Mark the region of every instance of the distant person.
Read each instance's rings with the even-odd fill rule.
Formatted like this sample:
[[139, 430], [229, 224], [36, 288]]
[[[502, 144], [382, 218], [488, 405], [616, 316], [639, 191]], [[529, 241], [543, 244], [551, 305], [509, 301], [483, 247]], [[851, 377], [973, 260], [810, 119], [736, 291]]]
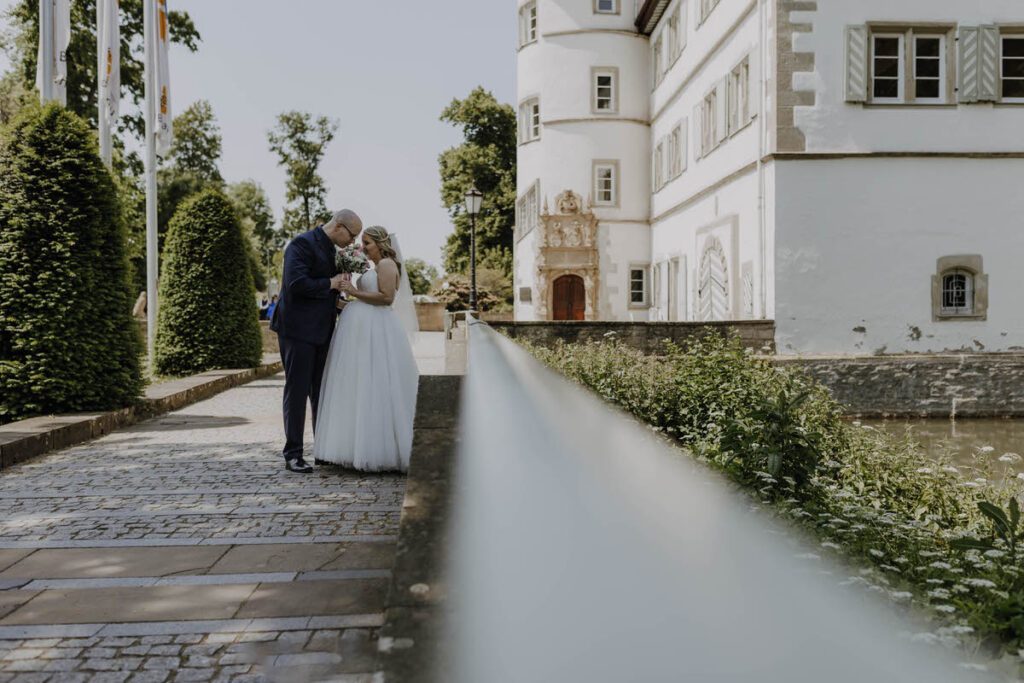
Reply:
[[274, 295], [271, 300], [267, 308], [266, 315], [267, 319], [272, 319], [273, 315], [278, 303], [278, 296]]
[[265, 320], [269, 320], [269, 315], [268, 311], [269, 305], [268, 301], [266, 297], [264, 297], [261, 302], [259, 310], [259, 318], [261, 321]]

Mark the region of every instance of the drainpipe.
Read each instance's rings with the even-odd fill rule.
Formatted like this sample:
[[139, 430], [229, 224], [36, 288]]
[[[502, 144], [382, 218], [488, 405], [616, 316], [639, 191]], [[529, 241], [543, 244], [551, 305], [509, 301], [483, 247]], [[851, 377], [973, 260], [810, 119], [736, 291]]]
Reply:
[[761, 319], [767, 319], [767, 266], [768, 256], [766, 252], [766, 225], [764, 165], [766, 133], [767, 125], [765, 104], [767, 97], [768, 52], [765, 34], [766, 30], [765, 4], [766, 0], [758, 0], [759, 48], [759, 63], [760, 78], [759, 99], [760, 119], [758, 127], [758, 151], [757, 164], [758, 186], [758, 211], [761, 265]]

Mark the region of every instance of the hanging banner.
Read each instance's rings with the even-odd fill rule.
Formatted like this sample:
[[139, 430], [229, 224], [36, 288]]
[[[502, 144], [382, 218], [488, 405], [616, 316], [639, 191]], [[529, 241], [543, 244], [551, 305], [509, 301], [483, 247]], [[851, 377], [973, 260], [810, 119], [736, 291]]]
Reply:
[[[52, 21], [49, 27], [40, 25], [37, 64], [36, 85], [41, 93], [47, 92], [43, 82], [44, 60], [49, 60], [52, 76], [50, 86], [51, 98], [66, 106], [67, 98], [67, 56], [71, 38], [70, 0], [44, 0], [51, 7]], [[52, 49], [49, 55], [44, 54], [46, 42], [44, 38], [48, 28]]]
[[163, 158], [169, 153], [173, 140], [173, 132], [170, 93], [170, 81], [168, 56], [169, 52], [169, 19], [167, 5], [167, 0], [156, 0], [157, 16], [156, 14], [157, 26], [156, 36], [157, 86], [156, 121], [157, 153]]

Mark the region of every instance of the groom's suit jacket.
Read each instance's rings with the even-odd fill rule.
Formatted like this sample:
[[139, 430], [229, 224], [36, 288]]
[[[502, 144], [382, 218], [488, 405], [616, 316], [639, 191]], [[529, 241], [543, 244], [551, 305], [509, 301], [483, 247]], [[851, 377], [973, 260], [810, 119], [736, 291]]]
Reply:
[[295, 237], [285, 251], [282, 290], [271, 323], [271, 329], [281, 336], [317, 345], [327, 344], [332, 334], [336, 318], [337, 292], [330, 289], [330, 279], [337, 274], [335, 246], [320, 227]]

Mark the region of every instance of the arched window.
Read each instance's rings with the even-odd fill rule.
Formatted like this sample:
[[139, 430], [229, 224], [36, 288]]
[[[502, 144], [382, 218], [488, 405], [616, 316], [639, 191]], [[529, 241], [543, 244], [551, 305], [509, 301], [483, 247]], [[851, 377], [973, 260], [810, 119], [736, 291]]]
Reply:
[[974, 274], [964, 269], [953, 269], [942, 274], [942, 297], [941, 314], [946, 315], [972, 315], [974, 311]]
[[728, 319], [729, 311], [728, 282], [728, 270], [724, 250], [720, 242], [716, 239], [712, 239], [706, 246], [702, 257], [699, 274], [698, 303], [699, 317], [701, 321], [722, 321]]

